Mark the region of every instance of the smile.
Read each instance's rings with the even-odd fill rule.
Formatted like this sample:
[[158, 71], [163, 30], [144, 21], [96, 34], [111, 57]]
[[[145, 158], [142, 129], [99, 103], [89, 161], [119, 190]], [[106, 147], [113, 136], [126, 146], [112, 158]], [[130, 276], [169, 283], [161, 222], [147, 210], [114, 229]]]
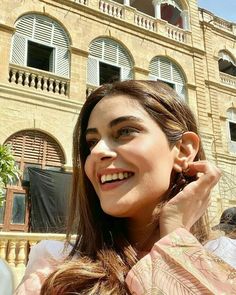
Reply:
[[102, 184], [107, 183], [113, 182], [119, 180], [117, 181], [121, 180], [126, 179], [132, 176], [134, 174], [130, 172], [118, 172], [120, 173], [106, 174], [102, 175], [100, 179], [100, 181]]

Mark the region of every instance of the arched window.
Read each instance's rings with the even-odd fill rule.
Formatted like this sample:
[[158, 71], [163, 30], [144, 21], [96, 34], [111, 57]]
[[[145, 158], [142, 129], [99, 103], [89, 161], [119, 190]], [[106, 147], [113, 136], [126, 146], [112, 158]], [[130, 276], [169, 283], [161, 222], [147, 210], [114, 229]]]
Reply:
[[220, 51], [219, 54], [219, 58], [218, 63], [219, 67], [219, 71], [233, 76], [236, 76], [236, 63], [234, 59], [228, 52], [224, 51]]
[[63, 28], [55, 21], [43, 15], [30, 14], [22, 17], [16, 22], [16, 30], [12, 42], [11, 63], [19, 65], [31, 67], [46, 71], [52, 72], [60, 76], [69, 77], [69, 39]]
[[104, 83], [111, 82], [118, 80], [125, 80], [132, 79], [133, 77], [132, 69], [133, 65], [130, 57], [126, 50], [118, 43], [108, 38], [100, 38], [93, 41], [90, 45], [89, 50], [89, 54], [87, 72], [87, 83], [90, 85], [98, 86]]
[[236, 153], [236, 109], [234, 108], [229, 108], [227, 111], [227, 116], [228, 120], [227, 121], [228, 125], [229, 143], [229, 150], [232, 152]]
[[168, 58], [164, 57], [155, 57], [151, 60], [149, 68], [150, 73], [148, 77], [152, 80], [160, 80], [168, 84], [174, 89], [175, 89], [178, 94], [181, 98], [186, 99], [185, 79], [180, 68], [170, 60]]
[[181, 28], [184, 28], [183, 22], [182, 11], [183, 11], [181, 3], [179, 0], [162, 0], [161, 3], [161, 19], [162, 19], [175, 26], [177, 26]]
[[12, 185], [7, 187], [5, 197], [6, 199], [4, 207], [0, 207], [0, 229], [6, 230], [28, 231], [28, 218], [29, 214], [28, 199], [27, 197], [28, 193], [27, 185], [29, 180], [28, 169], [30, 167], [35, 167], [52, 170], [60, 170], [65, 163], [65, 158], [62, 150], [58, 143], [52, 138], [43, 132], [35, 130], [26, 130], [15, 133], [6, 140], [5, 144], [10, 144], [17, 164], [19, 168], [22, 172], [21, 181], [16, 181]]

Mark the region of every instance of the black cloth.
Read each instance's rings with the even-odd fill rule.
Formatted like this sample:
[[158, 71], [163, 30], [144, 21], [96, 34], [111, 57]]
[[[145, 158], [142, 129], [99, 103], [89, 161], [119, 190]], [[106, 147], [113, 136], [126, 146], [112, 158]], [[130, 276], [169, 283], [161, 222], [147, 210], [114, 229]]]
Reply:
[[30, 213], [30, 222], [31, 232], [56, 233], [64, 233], [66, 224], [68, 204], [68, 201], [71, 190], [71, 185], [72, 177], [71, 173], [62, 172], [46, 170], [36, 168], [28, 168], [29, 172], [30, 190], [30, 202], [31, 206]]

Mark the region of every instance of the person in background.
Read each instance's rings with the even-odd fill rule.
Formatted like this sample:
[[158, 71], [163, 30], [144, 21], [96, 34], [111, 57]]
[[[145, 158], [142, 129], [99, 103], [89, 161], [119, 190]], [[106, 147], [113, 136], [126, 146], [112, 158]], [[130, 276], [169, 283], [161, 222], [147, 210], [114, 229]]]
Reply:
[[[207, 238], [207, 228], [204, 224], [204, 216], [210, 200], [210, 192], [220, 178], [220, 172], [218, 168], [206, 161], [198, 132], [196, 121], [188, 105], [177, 96], [176, 92], [167, 85], [156, 81], [142, 81], [133, 80], [101, 85], [87, 98], [82, 108], [74, 130], [73, 145], [73, 186], [68, 228], [68, 243], [71, 242], [71, 235], [76, 232], [77, 236], [70, 254], [67, 259], [49, 257], [47, 247], [39, 255], [32, 255], [30, 260], [31, 270], [27, 272], [16, 292], [17, 295], [37, 295], [88, 294], [92, 295], [157, 294], [181, 295], [186, 294], [236, 294], [236, 281], [232, 268], [204, 249], [201, 243]], [[37, 251], [41, 246], [42, 242], [37, 245]]]
[[205, 248], [213, 252], [213, 253], [221, 258], [230, 265], [235, 268], [236, 268], [236, 207], [232, 207], [227, 209], [222, 213], [220, 220], [220, 223], [212, 228], [212, 230], [218, 230], [224, 233], [224, 235], [206, 243]]
[[0, 260], [0, 294], [5, 295], [11, 295], [13, 294], [14, 284], [14, 280], [12, 271], [10, 267], [5, 260], [1, 259]]

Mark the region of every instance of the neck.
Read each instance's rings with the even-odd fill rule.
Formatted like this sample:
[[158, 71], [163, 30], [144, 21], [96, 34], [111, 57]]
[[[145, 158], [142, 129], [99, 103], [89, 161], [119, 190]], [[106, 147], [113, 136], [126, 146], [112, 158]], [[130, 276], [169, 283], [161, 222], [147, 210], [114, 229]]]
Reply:
[[137, 251], [146, 252], [150, 251], [156, 241], [157, 242], [160, 238], [158, 222], [154, 220], [151, 215], [151, 218], [147, 218], [145, 221], [142, 217], [142, 219], [129, 219], [127, 222], [127, 232], [129, 239], [129, 240], [132, 245]]

